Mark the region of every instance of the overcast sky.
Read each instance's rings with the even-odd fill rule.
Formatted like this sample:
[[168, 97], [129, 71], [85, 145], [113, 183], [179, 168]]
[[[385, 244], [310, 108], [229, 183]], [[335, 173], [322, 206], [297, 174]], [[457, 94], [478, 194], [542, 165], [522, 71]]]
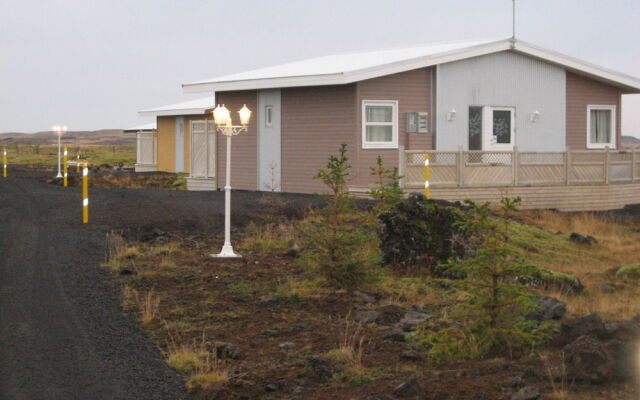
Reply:
[[[506, 37], [511, 35], [511, 0], [245, 0], [239, 1], [143, 0], [0, 0], [0, 132], [30, 132], [48, 130], [53, 124], [67, 124], [71, 130], [90, 130], [104, 128], [124, 128], [151, 121], [137, 116], [138, 110], [186, 100], [195, 97], [183, 95], [179, 84], [234, 72], [332, 53], [395, 47], [440, 41]], [[640, 78], [640, 0], [517, 0], [517, 38]], [[623, 96], [623, 134], [640, 135], [640, 95]]]

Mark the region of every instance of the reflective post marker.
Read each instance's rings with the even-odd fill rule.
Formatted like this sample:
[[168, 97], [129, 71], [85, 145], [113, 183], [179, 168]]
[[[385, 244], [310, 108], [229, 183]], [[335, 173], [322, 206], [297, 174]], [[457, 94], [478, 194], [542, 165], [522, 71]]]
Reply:
[[424, 179], [425, 183], [424, 190], [424, 194], [427, 199], [430, 199], [430, 163], [429, 154], [424, 154]]
[[82, 186], [83, 208], [83, 223], [88, 223], [89, 219], [89, 211], [88, 206], [89, 202], [88, 197], [88, 162], [85, 161], [83, 168]]
[[63, 157], [63, 186], [66, 187], [68, 186], [68, 153], [66, 145], [64, 148]]
[[6, 148], [3, 148], [3, 177], [6, 178], [7, 176], [7, 153]]
[[81, 168], [80, 163], [80, 153], [77, 153], [76, 164], [76, 172], [79, 173], [80, 173]]

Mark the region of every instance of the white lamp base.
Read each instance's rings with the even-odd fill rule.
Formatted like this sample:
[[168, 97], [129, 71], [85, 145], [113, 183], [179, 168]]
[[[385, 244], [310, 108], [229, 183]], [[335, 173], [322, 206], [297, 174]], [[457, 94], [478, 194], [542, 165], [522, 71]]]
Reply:
[[225, 243], [220, 253], [216, 254], [210, 254], [211, 257], [216, 258], [242, 258], [242, 256], [234, 251], [231, 244], [229, 243]]

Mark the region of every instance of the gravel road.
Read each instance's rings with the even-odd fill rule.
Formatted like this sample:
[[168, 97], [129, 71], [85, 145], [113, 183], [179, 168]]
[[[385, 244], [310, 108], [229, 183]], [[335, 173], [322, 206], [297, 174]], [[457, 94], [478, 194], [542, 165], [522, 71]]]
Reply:
[[[81, 225], [81, 196], [78, 189], [58, 187], [36, 180], [35, 173], [14, 173], [12, 177], [0, 180], [0, 400], [79, 399], [165, 399], [170, 400], [191, 398], [184, 389], [183, 378], [164, 364], [159, 352], [134, 319], [121, 311], [117, 292], [99, 265], [104, 259], [105, 233], [111, 229], [154, 226], [163, 229], [190, 229], [213, 233], [222, 229], [223, 215], [223, 192], [186, 192], [116, 189], [92, 190], [90, 196], [91, 224]], [[251, 209], [251, 204], [255, 205], [256, 193], [236, 192], [233, 205], [236, 210]], [[306, 202], [302, 196], [291, 196], [292, 201]], [[236, 220], [244, 219], [240, 212]]]

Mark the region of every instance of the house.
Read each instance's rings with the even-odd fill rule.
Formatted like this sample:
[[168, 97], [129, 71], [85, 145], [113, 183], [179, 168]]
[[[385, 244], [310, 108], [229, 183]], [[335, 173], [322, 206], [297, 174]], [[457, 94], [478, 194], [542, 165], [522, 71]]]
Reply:
[[157, 127], [155, 122], [124, 129], [125, 133], [136, 133], [136, 157], [135, 172], [149, 172], [157, 170], [156, 150], [157, 144]]
[[[352, 190], [367, 188], [373, 181], [370, 170], [379, 154], [387, 166], [402, 166], [407, 154], [417, 151], [551, 152], [572, 150], [599, 151], [618, 148], [621, 143], [620, 124], [621, 94], [640, 93], [640, 80], [517, 40], [501, 40], [438, 44], [416, 47], [327, 56], [183, 84], [184, 93], [215, 93], [215, 103], [226, 105], [234, 115], [245, 104], [254, 112], [247, 131], [233, 138], [232, 163], [232, 187], [240, 189], [310, 193], [323, 191], [322, 183], [312, 178], [344, 141], [348, 146], [348, 155], [352, 168], [349, 183]], [[191, 173], [191, 189], [220, 189], [224, 182], [225, 151], [210, 119], [213, 97], [197, 101], [143, 111], [139, 114], [157, 116], [158, 170]]]

